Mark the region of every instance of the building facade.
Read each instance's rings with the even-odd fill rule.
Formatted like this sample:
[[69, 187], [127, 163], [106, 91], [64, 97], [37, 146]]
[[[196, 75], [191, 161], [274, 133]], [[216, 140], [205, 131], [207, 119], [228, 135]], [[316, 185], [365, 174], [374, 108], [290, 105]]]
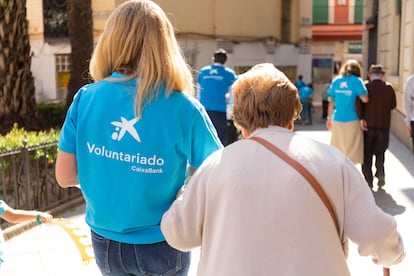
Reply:
[[343, 62], [348, 59], [356, 59], [362, 63], [363, 59], [362, 54], [363, 16], [363, 0], [313, 0], [312, 46], [312, 74], [314, 90], [314, 103], [318, 105], [321, 101], [321, 95], [323, 91], [328, 85], [332, 77], [337, 74]]
[[367, 69], [371, 63], [379, 63], [384, 66], [386, 73], [386, 80], [392, 83], [396, 89], [397, 103], [397, 108], [393, 111], [391, 125], [391, 131], [410, 148], [412, 147], [409, 135], [406, 130], [405, 120], [404, 99], [404, 90], [406, 81], [409, 75], [414, 74], [414, 13], [414, 0], [366, 0], [364, 8], [364, 20], [367, 26], [364, 31], [363, 63]]
[[[212, 55], [217, 48], [224, 48], [229, 54], [227, 65], [238, 73], [244, 72], [254, 64], [265, 62], [272, 63], [285, 72], [293, 82], [299, 74], [304, 76], [305, 81], [311, 81], [312, 75], [311, 69], [312, 57], [311, 49], [312, 23], [312, 1], [302, 0], [255, 0], [253, 10], [250, 0], [225, 0], [221, 1], [207, 0], [154, 0], [165, 10], [176, 30], [177, 37], [188, 62], [194, 70], [196, 78], [197, 71], [211, 62]], [[63, 101], [66, 94], [66, 86], [69, 78], [70, 66], [70, 46], [68, 38], [64, 36], [53, 37], [54, 33], [49, 30], [50, 26], [55, 27], [64, 21], [64, 14], [59, 15], [64, 9], [66, 0], [27, 0], [27, 10], [32, 51], [32, 70], [35, 80], [37, 101]], [[102, 30], [106, 19], [115, 7], [125, 1], [109, 0], [92, 0], [94, 36], [98, 36]], [[58, 32], [64, 33], [63, 29]]]

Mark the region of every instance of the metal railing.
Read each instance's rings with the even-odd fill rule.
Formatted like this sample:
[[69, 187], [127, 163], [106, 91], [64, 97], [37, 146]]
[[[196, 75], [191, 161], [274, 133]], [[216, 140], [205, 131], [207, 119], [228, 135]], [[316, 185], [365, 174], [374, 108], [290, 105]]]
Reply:
[[[16, 209], [32, 210], [33, 209], [45, 211], [51, 209], [81, 196], [81, 191], [76, 188], [69, 188], [63, 189], [57, 183], [55, 178], [54, 167], [57, 151], [57, 142], [53, 142], [36, 146], [27, 147], [26, 144], [21, 148], [3, 152], [0, 152], [0, 199], [4, 200], [8, 205]], [[8, 223], [2, 223], [1, 228], [8, 227]]]

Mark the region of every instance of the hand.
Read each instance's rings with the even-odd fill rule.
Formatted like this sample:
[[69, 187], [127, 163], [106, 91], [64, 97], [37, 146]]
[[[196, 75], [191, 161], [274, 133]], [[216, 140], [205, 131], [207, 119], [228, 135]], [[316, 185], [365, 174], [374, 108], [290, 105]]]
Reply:
[[329, 129], [331, 129], [332, 125], [332, 122], [330, 118], [328, 116], [326, 122], [326, 127]]
[[40, 220], [42, 223], [46, 223], [51, 222], [51, 221], [53, 217], [51, 214], [46, 213], [42, 212], [38, 212], [38, 216]]
[[363, 119], [361, 119], [360, 122], [360, 126], [363, 131], [367, 131], [368, 129], [366, 121]]

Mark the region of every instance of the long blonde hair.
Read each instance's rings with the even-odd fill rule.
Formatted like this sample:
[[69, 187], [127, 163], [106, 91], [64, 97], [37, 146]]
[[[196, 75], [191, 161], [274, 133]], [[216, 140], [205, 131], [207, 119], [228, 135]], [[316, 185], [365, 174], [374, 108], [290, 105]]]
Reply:
[[165, 88], [168, 96], [174, 90], [193, 94], [194, 85], [191, 71], [184, 58], [175, 36], [173, 27], [163, 10], [156, 4], [149, 0], [131, 0], [122, 4], [114, 10], [106, 22], [103, 32], [100, 36], [91, 59], [89, 68], [92, 78], [97, 81], [107, 78], [115, 71], [127, 74], [129, 78], [137, 77], [139, 81], [135, 101], [135, 110], [138, 117], [140, 117], [145, 104], [157, 97], [157, 91]]

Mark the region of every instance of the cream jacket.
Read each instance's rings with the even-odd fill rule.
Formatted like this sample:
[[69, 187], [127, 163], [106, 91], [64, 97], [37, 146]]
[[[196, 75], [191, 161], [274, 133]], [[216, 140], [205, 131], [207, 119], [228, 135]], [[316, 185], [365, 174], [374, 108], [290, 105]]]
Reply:
[[[313, 189], [299, 173], [260, 144], [251, 140], [242, 140], [212, 154], [194, 174], [182, 196], [176, 200], [163, 217], [161, 227], [168, 243], [175, 248], [185, 251], [201, 246], [200, 262], [198, 268], [198, 275], [218, 276], [241, 275], [284, 275], [299, 276], [303, 275], [334, 276], [350, 275], [334, 224], [327, 210]], [[373, 196], [361, 174], [351, 162], [333, 147], [309, 139], [279, 127], [256, 130], [253, 134], [269, 140], [302, 164], [315, 176], [327, 194], [336, 212], [342, 233], [358, 245], [360, 254], [364, 256], [372, 256], [373, 260], [381, 265], [388, 266], [400, 262], [404, 256], [404, 248], [393, 217], [383, 212], [376, 204]]]

